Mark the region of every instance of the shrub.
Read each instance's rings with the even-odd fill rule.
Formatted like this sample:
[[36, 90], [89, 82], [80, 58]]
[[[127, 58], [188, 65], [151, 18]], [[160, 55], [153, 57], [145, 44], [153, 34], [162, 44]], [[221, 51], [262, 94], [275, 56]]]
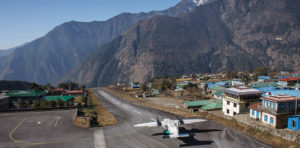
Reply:
[[49, 104], [50, 103], [46, 100], [42, 100], [41, 103], [40, 107], [45, 108], [47, 108]]
[[41, 104], [41, 102], [38, 98], [38, 100], [35, 100], [33, 104], [33, 108], [39, 108]]
[[53, 100], [52, 99], [49, 103], [49, 106], [52, 107], [56, 107], [56, 102]]
[[60, 99], [58, 99], [56, 103], [59, 107], [64, 107], [64, 102]]

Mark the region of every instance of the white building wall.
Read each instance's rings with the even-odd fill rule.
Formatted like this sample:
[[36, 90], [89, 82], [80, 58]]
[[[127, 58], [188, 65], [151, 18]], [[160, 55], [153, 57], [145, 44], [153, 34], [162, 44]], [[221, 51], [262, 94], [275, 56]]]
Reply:
[[[234, 107], [234, 102], [224, 99], [223, 100], [223, 109], [222, 109], [225, 115], [232, 116], [234, 116], [234, 113], [238, 114], [239, 112], [240, 114], [240, 106], [237, 102], [236, 105], [236, 107]], [[227, 104], [227, 102], [228, 101], [231, 103]], [[229, 110], [229, 113], [226, 111]]]
[[255, 109], [254, 112], [255, 114], [253, 116], [252, 113], [253, 109], [250, 109], [250, 117], [252, 118], [256, 118], [256, 113]]
[[[265, 112], [262, 112], [262, 115], [261, 120], [264, 124], [268, 124], [271, 125], [275, 127], [276, 125], [276, 116], [269, 114]], [[273, 124], [270, 123], [271, 117], [273, 118]], [[265, 120], [265, 116], [267, 116], [267, 121]]]

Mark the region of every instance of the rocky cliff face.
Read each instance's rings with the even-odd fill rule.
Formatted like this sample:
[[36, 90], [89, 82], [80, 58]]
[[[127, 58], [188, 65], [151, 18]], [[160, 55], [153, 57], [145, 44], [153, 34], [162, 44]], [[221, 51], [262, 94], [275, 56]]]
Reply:
[[152, 77], [176, 75], [187, 73], [219, 72], [229, 70], [250, 70], [262, 66], [268, 66], [277, 70], [284, 69], [300, 69], [300, 24], [299, 13], [300, 2], [296, 0], [247, 0], [243, 1], [237, 0], [219, 0], [208, 4], [199, 6], [191, 13], [177, 18], [165, 16], [158, 16], [139, 22], [126, 31], [123, 36], [106, 45], [105, 47], [96, 52], [71, 73], [62, 80], [71, 80], [92, 86], [101, 86], [124, 81], [142, 81]]
[[110, 42], [114, 39], [119, 36], [131, 26], [141, 20], [157, 15], [167, 15], [175, 17], [188, 12], [197, 5], [191, 0], [182, 0], [180, 3], [173, 7], [162, 11], [154, 11], [147, 13], [124, 13], [103, 22], [91, 22], [87, 23], [71, 21], [56, 27], [46, 35], [27, 44], [21, 47], [16, 48], [13, 53], [5, 57], [1, 57], [0, 62], [0, 79], [7, 80], [16, 80], [33, 81], [42, 84], [51, 83], [55, 83], [71, 70], [88, 57], [90, 53], [98, 49], [106, 43]]

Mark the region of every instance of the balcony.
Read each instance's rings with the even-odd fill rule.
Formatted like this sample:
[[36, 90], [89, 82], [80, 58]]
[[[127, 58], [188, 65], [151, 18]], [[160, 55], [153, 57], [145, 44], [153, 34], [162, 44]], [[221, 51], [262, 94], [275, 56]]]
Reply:
[[277, 111], [278, 110], [275, 110], [261, 106], [257, 106], [258, 111], [261, 111], [269, 113], [273, 115], [285, 114], [289, 114], [294, 112], [294, 109], [290, 110], [292, 109], [287, 108], [281, 109]]

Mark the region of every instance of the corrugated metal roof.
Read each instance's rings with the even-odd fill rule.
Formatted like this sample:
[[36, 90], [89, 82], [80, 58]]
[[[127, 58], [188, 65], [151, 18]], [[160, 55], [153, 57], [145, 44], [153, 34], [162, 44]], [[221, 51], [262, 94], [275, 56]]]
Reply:
[[220, 90], [216, 92], [215, 95], [220, 96], [224, 95], [224, 91]]
[[271, 79], [270, 76], [259, 76], [258, 79]]
[[74, 98], [74, 96], [47, 96], [46, 95], [45, 100], [50, 101], [52, 101], [50, 100], [56, 101], [60, 99], [63, 101], [69, 101], [69, 100]]
[[185, 102], [184, 104], [189, 107], [202, 106], [208, 106], [206, 105], [211, 106], [215, 106], [213, 105], [209, 105], [212, 104], [216, 104], [214, 103], [222, 104], [222, 100], [201, 100], [199, 101], [193, 101]]
[[198, 106], [206, 105], [207, 104], [209, 100], [201, 100], [199, 101], [193, 101], [185, 102], [184, 104], [189, 107]]
[[10, 97], [39, 97], [45, 94], [45, 92], [40, 90], [15, 90], [7, 92], [7, 94], [6, 95]]
[[209, 104], [208, 104], [200, 109], [206, 110], [210, 110], [221, 109], [222, 107], [222, 103], [218, 102], [213, 103]]
[[278, 86], [277, 83], [278, 82], [266, 82], [262, 83], [255, 83], [251, 84], [251, 86], [249, 87], [253, 88], [257, 88], [270, 87], [274, 87]]
[[224, 90], [225, 88], [221, 86], [217, 85], [211, 88], [210, 89], [218, 91], [220, 90]]

